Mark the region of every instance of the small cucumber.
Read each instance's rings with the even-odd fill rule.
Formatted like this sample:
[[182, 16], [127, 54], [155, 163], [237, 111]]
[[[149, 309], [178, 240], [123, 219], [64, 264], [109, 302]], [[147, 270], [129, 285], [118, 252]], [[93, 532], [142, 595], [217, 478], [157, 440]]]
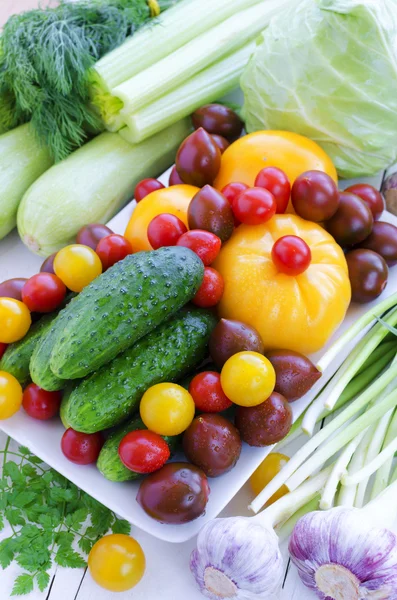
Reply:
[[182, 310], [175, 316], [139, 341], [131, 348], [119, 356], [107, 365], [79, 383], [67, 399], [63, 411], [65, 420], [75, 430], [86, 433], [93, 433], [118, 425], [134, 413], [144, 392], [153, 385], [162, 382], [177, 381], [198, 364], [202, 362], [207, 355], [209, 337], [217, 322], [216, 318], [211, 312], [196, 308]]
[[[97, 466], [102, 475], [107, 479], [114, 482], [121, 482], [134, 480], [140, 477], [141, 475], [128, 469], [122, 462], [119, 456], [118, 451], [121, 440], [130, 432], [142, 429], [147, 429], [142, 421], [139, 417], [135, 417], [132, 421], [121, 426], [109, 436], [101, 451], [97, 462]], [[180, 436], [164, 437], [169, 447], [172, 454], [178, 443]]]
[[[30, 380], [30, 371], [29, 369], [30, 361], [36, 346], [42, 337], [51, 329], [51, 325], [56, 318], [60, 310], [49, 314], [43, 315], [38, 321], [33, 324], [27, 334], [19, 341], [8, 346], [5, 353], [0, 361], [0, 369], [12, 374], [19, 382], [23, 386], [27, 384]], [[63, 307], [76, 295], [71, 293], [66, 298]]]
[[65, 318], [55, 321], [54, 342], [51, 353], [50, 366], [54, 374], [61, 379], [76, 379], [84, 377], [107, 363], [174, 314], [194, 296], [201, 284], [204, 272], [203, 264], [196, 254], [184, 247], [165, 247], [156, 251], [148, 252], [141, 252], [128, 256], [108, 270], [86, 287], [66, 310]]
[[67, 309], [78, 299], [75, 296], [65, 308], [61, 310], [49, 329], [41, 337], [34, 349], [30, 362], [30, 374], [32, 381], [45, 390], [50, 391], [57, 391], [65, 388], [66, 384], [65, 380], [61, 379], [54, 375], [50, 367], [50, 358], [54, 343], [56, 334], [56, 324], [59, 325], [65, 322], [68, 314]]

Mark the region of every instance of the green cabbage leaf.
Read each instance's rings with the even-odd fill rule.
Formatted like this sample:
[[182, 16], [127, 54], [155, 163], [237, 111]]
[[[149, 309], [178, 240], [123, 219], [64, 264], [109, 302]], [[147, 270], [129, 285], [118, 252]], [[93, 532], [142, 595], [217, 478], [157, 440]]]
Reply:
[[289, 130], [309, 137], [318, 142], [332, 159], [341, 177], [355, 177], [371, 175], [397, 161], [397, 0], [302, 0], [299, 5], [292, 5], [274, 18], [262, 34], [242, 77], [241, 84], [245, 99], [243, 112], [248, 132], [264, 129]]

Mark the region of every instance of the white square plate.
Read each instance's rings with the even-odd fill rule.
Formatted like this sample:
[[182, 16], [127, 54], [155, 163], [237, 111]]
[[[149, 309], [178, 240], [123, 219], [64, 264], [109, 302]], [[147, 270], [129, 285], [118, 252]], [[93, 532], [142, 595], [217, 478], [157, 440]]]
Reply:
[[[207, 521], [217, 516], [235, 495], [272, 448], [250, 448], [245, 444], [240, 458], [235, 468], [227, 474], [219, 478], [209, 480], [211, 491], [210, 498], [205, 514], [191, 523], [177, 526], [161, 524], [147, 516], [135, 500], [139, 485], [135, 482], [121, 483], [112, 483], [103, 478], [95, 466], [77, 466], [67, 460], [63, 455], [60, 448], [60, 440], [65, 428], [56, 420], [44, 423], [31, 419], [22, 410], [11, 419], [0, 423], [0, 428], [20, 443], [27, 446], [44, 461], [99, 501], [130, 522], [160, 539], [170, 542], [183, 542], [195, 536]], [[43, 259], [33, 256], [21, 243], [17, 243], [11, 237], [0, 250], [0, 281], [9, 277], [33, 275], [37, 271]], [[312, 400], [317, 392], [332, 375], [350, 351], [349, 347], [344, 354], [339, 356], [311, 391], [303, 398], [293, 404], [294, 418], [298, 417]], [[108, 225], [116, 232], [123, 234], [135, 204], [134, 200], [120, 212]], [[343, 324], [331, 341], [330, 344], [362, 314], [369, 309], [370, 305], [352, 305]], [[382, 297], [386, 297], [397, 291], [397, 269], [391, 269], [388, 285]], [[386, 212], [382, 218], [397, 225], [397, 218]], [[169, 170], [160, 179], [164, 184], [168, 182]], [[321, 356], [322, 352], [311, 357], [315, 360]], [[3, 270], [4, 260], [7, 264]]]

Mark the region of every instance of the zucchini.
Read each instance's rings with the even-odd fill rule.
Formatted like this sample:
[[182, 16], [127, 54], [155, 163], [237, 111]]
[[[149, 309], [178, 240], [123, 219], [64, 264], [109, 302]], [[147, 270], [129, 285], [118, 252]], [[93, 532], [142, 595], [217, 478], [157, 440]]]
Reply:
[[165, 247], [156, 251], [136, 253], [117, 263], [85, 288], [66, 310], [63, 319], [55, 321], [54, 344], [51, 352], [50, 367], [54, 374], [61, 379], [77, 379], [86, 376], [110, 361], [175, 313], [194, 296], [201, 284], [204, 272], [203, 264], [196, 254], [184, 247]]
[[24, 387], [30, 380], [30, 372], [29, 367], [31, 358], [35, 348], [39, 341], [49, 330], [59, 311], [43, 315], [37, 322], [32, 325], [26, 336], [19, 341], [9, 345], [0, 362], [0, 369], [12, 374], [19, 382]]
[[209, 337], [217, 322], [212, 312], [196, 308], [182, 310], [175, 316], [139, 341], [131, 348], [119, 356], [109, 364], [82, 381], [71, 393], [63, 409], [64, 418], [75, 430], [86, 433], [92, 433], [112, 427], [122, 422], [135, 412], [142, 396], [148, 388], [160, 382], [177, 381], [192, 369], [195, 365], [200, 364], [207, 355]]
[[[121, 441], [130, 432], [147, 428], [139, 417], [135, 417], [133, 420], [121, 426], [111, 434], [105, 443], [101, 451], [97, 462], [97, 466], [102, 475], [107, 479], [114, 482], [123, 482], [138, 479], [141, 475], [128, 469], [122, 462], [118, 453], [118, 449]], [[172, 454], [178, 443], [180, 436], [167, 437], [163, 436], [170, 448]]]

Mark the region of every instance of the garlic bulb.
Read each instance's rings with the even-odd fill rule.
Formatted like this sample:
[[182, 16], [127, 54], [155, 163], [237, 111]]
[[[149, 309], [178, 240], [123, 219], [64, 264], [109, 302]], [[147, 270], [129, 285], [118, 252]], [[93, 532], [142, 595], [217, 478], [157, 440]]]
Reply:
[[268, 600], [277, 593], [281, 587], [284, 571], [283, 561], [279, 549], [277, 536], [272, 529], [266, 528], [253, 518], [236, 517], [236, 518], [215, 519], [206, 524], [198, 536], [197, 548], [192, 552], [190, 566], [201, 592], [212, 600], [230, 599], [235, 600], [251, 600], [260, 598]]
[[372, 521], [363, 510], [340, 508], [335, 508], [326, 512], [313, 512], [301, 518], [295, 527], [289, 543], [289, 549], [292, 561], [297, 566], [302, 582], [323, 600], [397, 600], [397, 536], [389, 530], [373, 527]]

